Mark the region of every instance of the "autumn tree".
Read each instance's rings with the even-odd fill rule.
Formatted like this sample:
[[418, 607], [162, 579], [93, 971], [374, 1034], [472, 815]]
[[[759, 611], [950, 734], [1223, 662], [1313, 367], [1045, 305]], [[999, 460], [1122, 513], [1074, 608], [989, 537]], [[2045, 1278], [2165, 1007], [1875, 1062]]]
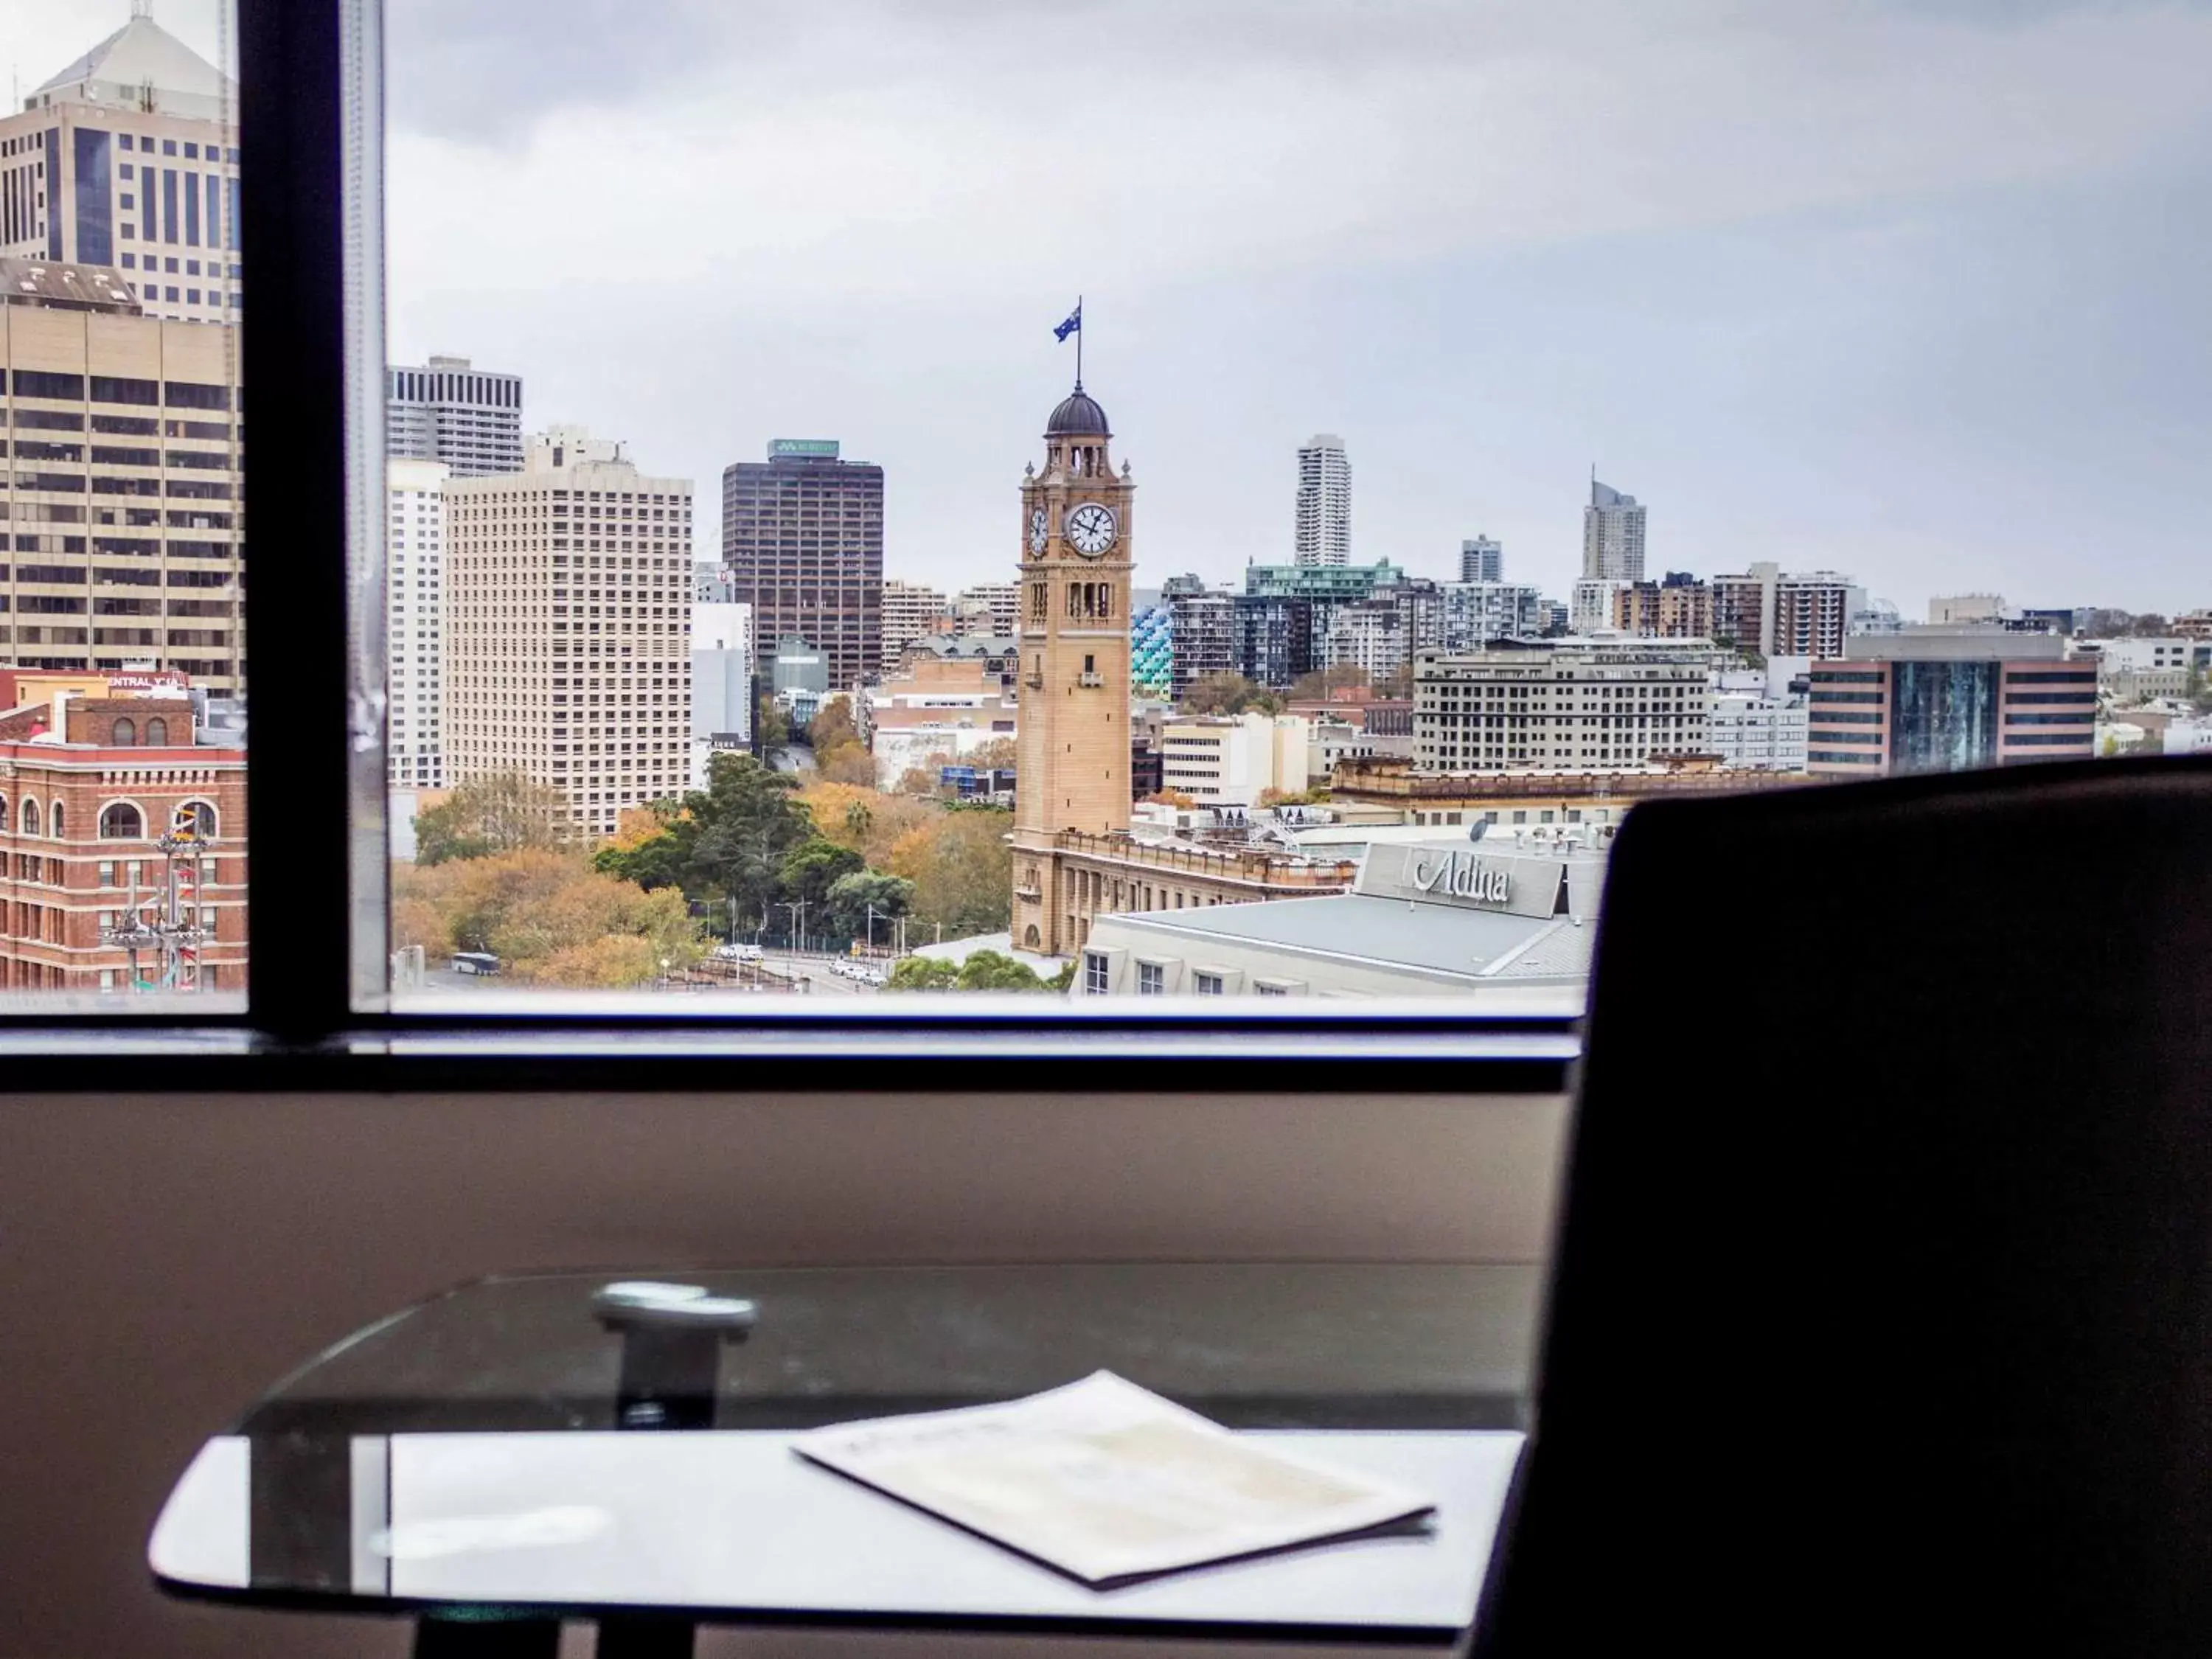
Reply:
[[1182, 704], [1186, 712], [1202, 714], [1236, 714], [1251, 711], [1271, 714], [1281, 713], [1285, 706], [1285, 699], [1276, 691], [1230, 671], [1203, 676], [1193, 682]]
[[1011, 926], [1012, 857], [1001, 813], [948, 812], [903, 836], [891, 851], [889, 869], [915, 884], [914, 915], [954, 938], [1005, 930]]
[[901, 836], [917, 827], [937, 821], [943, 810], [934, 803], [817, 777], [805, 782], [797, 799], [813, 823], [816, 834], [859, 852], [870, 867], [889, 869], [891, 850]]
[[819, 775], [825, 781], [858, 787], [873, 787], [877, 776], [877, 766], [873, 757], [856, 741], [848, 741], [825, 751], [817, 750], [817, 766]]
[[981, 769], [1014, 769], [1018, 764], [1018, 744], [1012, 737], [999, 737], [988, 740], [963, 757], [963, 762]]
[[1302, 701], [1326, 701], [1336, 690], [1365, 688], [1370, 684], [1370, 678], [1365, 671], [1354, 664], [1337, 664], [1297, 677], [1291, 689], [1291, 698]]
[[500, 957], [504, 974], [522, 982], [573, 987], [616, 988], [642, 984], [659, 975], [664, 961], [675, 971], [698, 961], [704, 948], [680, 892], [672, 888], [653, 892], [596, 869], [578, 853], [524, 848], [428, 866], [402, 866], [394, 872], [393, 926], [396, 942], [441, 956], [457, 951], [486, 951]]
[[474, 778], [456, 786], [442, 802], [419, 813], [416, 820], [416, 865], [430, 866], [454, 860], [477, 859], [527, 848], [550, 848], [559, 845], [565, 836], [568, 808], [563, 794], [512, 770]]

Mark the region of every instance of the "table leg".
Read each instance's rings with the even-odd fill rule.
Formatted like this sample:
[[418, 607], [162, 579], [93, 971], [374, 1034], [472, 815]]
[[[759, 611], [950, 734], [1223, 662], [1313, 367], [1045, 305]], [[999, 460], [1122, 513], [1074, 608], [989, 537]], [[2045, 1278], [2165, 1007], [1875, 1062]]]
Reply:
[[475, 1620], [424, 1617], [417, 1620], [412, 1659], [557, 1659], [562, 1623], [556, 1619], [530, 1618]]
[[694, 1659], [694, 1626], [691, 1621], [681, 1619], [633, 1616], [602, 1618], [599, 1624], [597, 1659]]

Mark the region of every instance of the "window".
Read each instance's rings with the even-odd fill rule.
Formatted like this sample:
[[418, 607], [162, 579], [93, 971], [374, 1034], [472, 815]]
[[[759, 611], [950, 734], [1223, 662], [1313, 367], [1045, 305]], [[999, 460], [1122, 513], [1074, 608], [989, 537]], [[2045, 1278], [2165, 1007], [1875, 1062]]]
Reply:
[[128, 717], [118, 717], [112, 723], [110, 742], [117, 745], [127, 745], [136, 742], [137, 732], [134, 721]]
[[40, 805], [35, 799], [26, 798], [21, 804], [20, 823], [20, 833], [27, 836], [35, 836], [40, 833], [43, 819]]
[[1088, 994], [1103, 995], [1108, 994], [1110, 980], [1109, 958], [1103, 952], [1086, 952], [1084, 957], [1085, 989]]
[[1219, 974], [1198, 972], [1194, 975], [1194, 994], [1203, 995], [1224, 995], [1224, 979]]
[[[101, 811], [99, 828], [100, 837], [104, 840], [134, 840], [143, 838], [144, 834], [143, 818], [137, 807], [128, 803], [117, 803], [105, 807]], [[112, 866], [103, 866], [103, 871], [112, 872]], [[106, 884], [106, 875], [103, 873], [103, 884]]]
[[1137, 966], [1137, 988], [1139, 995], [1158, 996], [1165, 994], [1165, 969], [1160, 963], [1139, 962]]

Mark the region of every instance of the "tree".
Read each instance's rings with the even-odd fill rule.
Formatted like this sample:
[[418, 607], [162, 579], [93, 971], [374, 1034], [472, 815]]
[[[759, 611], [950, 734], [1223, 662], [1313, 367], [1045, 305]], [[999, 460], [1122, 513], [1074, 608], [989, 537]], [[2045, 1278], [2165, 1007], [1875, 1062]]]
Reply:
[[919, 957], [906, 957], [895, 966], [887, 982], [893, 990], [915, 990], [1039, 993], [1066, 990], [1073, 981], [1073, 963], [1067, 963], [1054, 978], [1045, 979], [1024, 964], [1000, 952], [983, 950], [974, 951], [959, 963]]
[[762, 691], [757, 699], [756, 726], [759, 744], [764, 750], [777, 748], [789, 743], [791, 735], [790, 725], [786, 713], [769, 691]]
[[625, 811], [618, 819], [616, 834], [592, 857], [593, 868], [647, 890], [682, 886], [696, 838], [696, 826], [680, 801], [663, 800]]
[[1014, 769], [1018, 764], [1018, 744], [1012, 737], [999, 737], [987, 741], [963, 757], [963, 763], [981, 769]]
[[599, 871], [577, 853], [526, 848], [430, 866], [400, 866], [394, 873], [393, 927], [396, 942], [441, 956], [458, 950], [489, 951], [501, 957], [504, 974], [524, 983], [607, 988], [643, 984], [659, 975], [664, 960], [672, 970], [688, 967], [703, 954], [699, 933], [679, 892], [671, 888], [652, 893]]
[[817, 749], [817, 774], [823, 780], [859, 787], [872, 787], [877, 779], [877, 767], [873, 757], [856, 741], [847, 741], [826, 750]]
[[915, 884], [913, 915], [952, 938], [1000, 931], [1011, 926], [1012, 851], [1006, 838], [1003, 816], [994, 813], [947, 812], [904, 835], [891, 851], [887, 867]]
[[827, 890], [830, 917], [836, 930], [850, 937], [867, 938], [872, 944], [874, 923], [895, 920], [910, 910], [915, 884], [896, 876], [873, 871], [862, 871], [840, 877]]
[[431, 866], [455, 859], [475, 859], [528, 848], [554, 848], [562, 842], [567, 821], [566, 797], [517, 771], [475, 777], [457, 786], [442, 802], [418, 814], [416, 822], [416, 865]]
[[1335, 690], [1364, 688], [1370, 684], [1370, 675], [1355, 664], [1337, 664], [1299, 676], [1293, 684], [1290, 693], [1291, 699], [1304, 701], [1326, 701]]
[[710, 760], [708, 789], [686, 797], [685, 807], [699, 825], [684, 884], [694, 901], [736, 900], [741, 910], [769, 920], [769, 907], [780, 898], [785, 861], [795, 847], [811, 838], [814, 827], [795, 799], [797, 781], [744, 754], [723, 754]]
[[1380, 696], [1393, 699], [1407, 699], [1413, 696], [1413, 666], [1410, 660], [1401, 663], [1374, 685]]
[[1280, 694], [1237, 673], [1226, 672], [1203, 676], [1193, 682], [1182, 702], [1186, 711], [1197, 714], [1233, 714], [1253, 711], [1271, 714], [1281, 713], [1286, 704]]
[[861, 855], [849, 848], [816, 836], [793, 848], [783, 861], [780, 874], [785, 898], [818, 905], [825, 902], [836, 882], [865, 868]]
[[849, 696], [841, 695], [823, 700], [807, 729], [807, 741], [819, 754], [844, 744], [859, 742], [859, 735], [853, 715]]
[[820, 836], [860, 852], [869, 866], [888, 869], [891, 850], [902, 836], [921, 825], [936, 822], [943, 809], [933, 802], [878, 792], [875, 788], [815, 777], [807, 780], [798, 798]]
[[949, 961], [912, 955], [902, 959], [893, 966], [888, 980], [888, 988], [895, 990], [951, 990], [957, 988], [959, 965]]

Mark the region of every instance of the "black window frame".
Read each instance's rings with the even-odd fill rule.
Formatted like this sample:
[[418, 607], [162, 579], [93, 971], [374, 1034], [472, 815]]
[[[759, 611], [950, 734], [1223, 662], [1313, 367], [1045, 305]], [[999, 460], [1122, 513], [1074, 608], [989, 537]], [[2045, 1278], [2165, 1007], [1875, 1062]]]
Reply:
[[[380, 0], [238, 0], [242, 261], [255, 270], [252, 326], [243, 332], [243, 380], [260, 412], [249, 479], [258, 546], [328, 549], [333, 556], [270, 558], [252, 571], [257, 611], [287, 622], [256, 633], [252, 680], [284, 692], [255, 700], [247, 774], [249, 945], [246, 1007], [204, 1016], [108, 1002], [92, 1012], [58, 1010], [30, 995], [0, 999], [0, 1057], [10, 1091], [395, 1090], [913, 1090], [929, 1086], [927, 1062], [959, 1091], [1034, 1094], [1039, 1062], [1075, 1063], [1085, 1090], [1550, 1094], [1565, 1088], [1578, 1048], [1576, 1018], [1453, 1008], [1369, 1010], [1310, 998], [1191, 1000], [1037, 997], [1030, 1006], [968, 1008], [958, 997], [881, 998], [860, 1009], [696, 1010], [690, 999], [670, 999], [670, 1011], [611, 1015], [562, 1001], [523, 1016], [474, 1008], [364, 1014], [354, 1007], [352, 874], [385, 876], [382, 830], [356, 821], [353, 783], [373, 769], [381, 799], [382, 750], [357, 751], [349, 668], [349, 466], [381, 468], [382, 421], [349, 420], [349, 302], [357, 320], [365, 301], [346, 244], [380, 213]], [[366, 280], [380, 328], [369, 336], [381, 356], [380, 293]], [[358, 145], [380, 146], [364, 170]], [[380, 393], [386, 364], [368, 370]], [[380, 511], [363, 528], [382, 534]]]

